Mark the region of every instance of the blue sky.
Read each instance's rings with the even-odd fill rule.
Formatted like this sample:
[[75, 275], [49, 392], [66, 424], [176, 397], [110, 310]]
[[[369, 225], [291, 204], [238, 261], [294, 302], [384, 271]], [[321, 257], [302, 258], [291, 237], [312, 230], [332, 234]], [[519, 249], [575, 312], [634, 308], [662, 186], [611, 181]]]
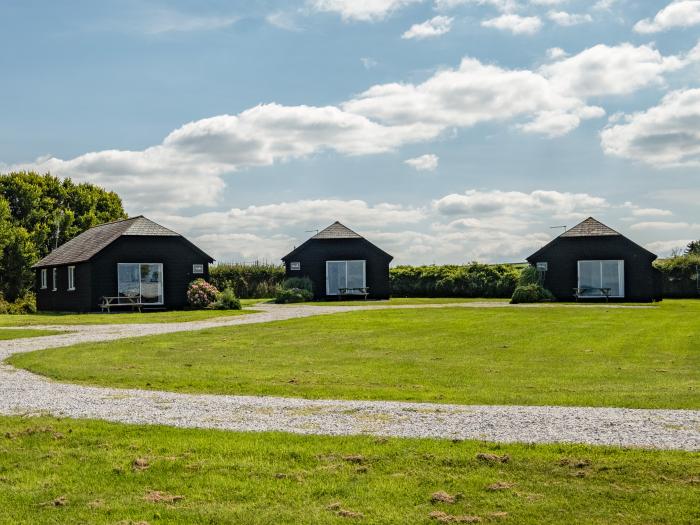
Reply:
[[591, 214], [662, 256], [700, 236], [700, 44], [700, 0], [601, 0], [318, 0], [242, 2], [228, 1], [75, 1], [53, 2], [0, 0], [0, 26], [6, 45], [0, 47], [0, 170], [32, 169], [99, 184], [120, 193], [130, 214], [143, 214], [192, 238], [219, 260], [277, 260], [316, 229], [338, 219], [395, 255], [397, 263], [520, 261], [557, 233], [549, 226], [572, 225]]

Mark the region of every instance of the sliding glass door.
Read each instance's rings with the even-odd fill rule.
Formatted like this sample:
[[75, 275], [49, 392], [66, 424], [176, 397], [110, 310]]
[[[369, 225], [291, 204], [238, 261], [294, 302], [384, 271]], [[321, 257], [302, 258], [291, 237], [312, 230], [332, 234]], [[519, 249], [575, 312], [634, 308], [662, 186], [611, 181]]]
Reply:
[[342, 288], [346, 290], [342, 293], [353, 293], [353, 289], [360, 289], [366, 287], [366, 260], [352, 260], [350, 261], [326, 261], [326, 281], [327, 295], [338, 295]]
[[578, 287], [581, 295], [593, 297], [597, 296], [601, 297], [606, 295], [619, 298], [624, 297], [624, 260], [582, 260], [578, 262]]
[[126, 300], [149, 304], [163, 304], [163, 268], [161, 263], [118, 263], [118, 296], [126, 301]]

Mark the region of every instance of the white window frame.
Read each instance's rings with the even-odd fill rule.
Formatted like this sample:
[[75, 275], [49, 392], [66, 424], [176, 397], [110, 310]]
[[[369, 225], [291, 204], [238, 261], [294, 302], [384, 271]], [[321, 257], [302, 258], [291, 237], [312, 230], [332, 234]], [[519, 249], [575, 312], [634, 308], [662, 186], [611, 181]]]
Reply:
[[[579, 260], [577, 263], [577, 287], [581, 289], [581, 263], [599, 263], [600, 278], [601, 286], [602, 288], [602, 279], [603, 263], [617, 262], [618, 267], [618, 279], [620, 294], [618, 295], [609, 295], [610, 298], [625, 298], [625, 287], [624, 260]], [[586, 295], [586, 297], [594, 298], [599, 297], [605, 297], [602, 293], [599, 295]]]
[[75, 291], [75, 266], [68, 266], [67, 269], [68, 285], [67, 290], [70, 291]]
[[[160, 285], [159, 294], [161, 298], [161, 302], [147, 303], [149, 305], [165, 305], [164, 280], [163, 263], [147, 262], [135, 262], [133, 263], [118, 263], [117, 274], [117, 297], [119, 294], [119, 266], [124, 265], [139, 265], [139, 275], [140, 273], [140, 267], [143, 265], [158, 265], [161, 278]], [[142, 298], [141, 287], [141, 283], [139, 280], [139, 297]]]
[[366, 260], [327, 260], [326, 263], [326, 295], [340, 295], [337, 293], [331, 293], [330, 290], [328, 275], [329, 277], [328, 269], [330, 263], [345, 263], [345, 283], [347, 287], [348, 271], [348, 262], [363, 262], [363, 282], [362, 287], [366, 289]]
[[43, 289], [47, 289], [48, 287], [48, 273], [46, 268], [44, 268], [40, 270], [40, 288]]
[[58, 272], [57, 271], [58, 269], [54, 267], [53, 269], [52, 267], [52, 291], [57, 291], [57, 276]]

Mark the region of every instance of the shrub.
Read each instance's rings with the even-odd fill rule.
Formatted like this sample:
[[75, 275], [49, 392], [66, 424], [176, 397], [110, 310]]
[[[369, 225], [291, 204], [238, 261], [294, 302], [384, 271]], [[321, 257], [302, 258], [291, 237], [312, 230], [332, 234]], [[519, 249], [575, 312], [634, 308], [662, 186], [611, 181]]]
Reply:
[[533, 303], [553, 300], [554, 298], [550, 291], [538, 284], [526, 284], [528, 285], [517, 286], [513, 293], [511, 300], [511, 304], [526, 303]]
[[231, 288], [236, 296], [240, 298], [262, 298], [275, 296], [277, 286], [284, 280], [285, 272], [284, 266], [279, 265], [265, 264], [220, 263], [215, 266], [210, 267], [210, 281], [221, 290]]
[[204, 308], [208, 307], [217, 300], [219, 293], [217, 288], [203, 279], [200, 278], [190, 283], [187, 292], [187, 298], [190, 305], [197, 308]]
[[241, 302], [236, 296], [234, 292], [231, 288], [226, 288], [224, 291], [219, 293], [216, 301], [212, 304], [212, 308], [220, 310], [241, 310]]
[[18, 298], [13, 302], [7, 302], [1, 294], [0, 297], [0, 314], [8, 314], [19, 315], [36, 313], [36, 301], [34, 293], [28, 293], [23, 296]]
[[299, 289], [306, 290], [313, 293], [313, 283], [309, 277], [291, 277], [283, 281], [282, 287], [286, 289]]
[[534, 284], [540, 284], [539, 279], [539, 273], [534, 266], [529, 265], [522, 269], [520, 275], [518, 279], [517, 286], [524, 286]]
[[398, 266], [390, 270], [392, 294], [396, 296], [431, 297], [498, 297], [505, 298], [511, 296], [518, 280], [520, 273], [515, 265], [499, 264], [494, 265], [474, 263], [463, 265]]
[[310, 301], [313, 297], [313, 293], [309, 290], [297, 288], [285, 288], [280, 285], [277, 290], [275, 301], [278, 304], [296, 303]]
[[687, 254], [689, 255], [678, 256], [666, 259], [654, 261], [654, 266], [661, 272], [663, 287], [663, 297], [697, 297], [700, 292], [700, 255], [694, 254]]

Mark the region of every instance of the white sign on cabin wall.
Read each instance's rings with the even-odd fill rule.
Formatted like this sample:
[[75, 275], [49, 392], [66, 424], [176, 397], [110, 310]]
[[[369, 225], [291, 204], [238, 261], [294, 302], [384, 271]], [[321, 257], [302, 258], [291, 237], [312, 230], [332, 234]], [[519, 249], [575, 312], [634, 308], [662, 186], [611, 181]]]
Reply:
[[548, 263], [546, 262], [537, 262], [536, 265], [536, 269], [539, 271], [547, 271], [548, 269]]
[[193, 274], [203, 274], [204, 272], [204, 265], [202, 264], [193, 264], [193, 268], [192, 270]]
[[290, 262], [290, 270], [293, 271], [299, 271], [301, 268], [301, 263], [299, 262]]

